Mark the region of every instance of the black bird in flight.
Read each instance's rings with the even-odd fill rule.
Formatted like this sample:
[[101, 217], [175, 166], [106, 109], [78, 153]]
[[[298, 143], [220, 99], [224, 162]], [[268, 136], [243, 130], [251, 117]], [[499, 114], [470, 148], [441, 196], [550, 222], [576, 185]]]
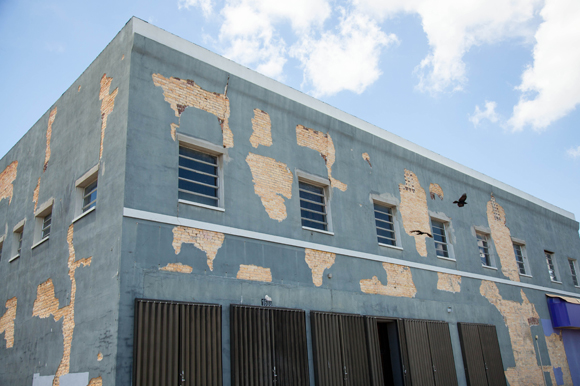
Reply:
[[411, 233], [415, 233], [417, 235], [426, 235], [431, 238], [433, 238], [433, 237], [430, 233], [421, 231], [422, 230], [415, 230], [411, 231]]
[[466, 204], [468, 203], [466, 201], [467, 195], [465, 192], [459, 199], [458, 201], [454, 201], [453, 203], [458, 205], [458, 207], [462, 207]]

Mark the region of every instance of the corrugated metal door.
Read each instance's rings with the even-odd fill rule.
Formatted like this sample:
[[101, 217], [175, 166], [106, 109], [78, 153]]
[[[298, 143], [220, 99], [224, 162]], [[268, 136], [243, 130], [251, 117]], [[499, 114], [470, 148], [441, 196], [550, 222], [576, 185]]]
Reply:
[[309, 386], [309, 372], [307, 346], [305, 311], [292, 309], [274, 309], [272, 313], [274, 329], [274, 354], [277, 379], [277, 385], [282, 386]]
[[345, 386], [368, 386], [370, 382], [367, 341], [365, 335], [364, 317], [360, 315], [341, 315], [340, 319], [343, 347], [343, 367], [345, 378]]
[[405, 324], [403, 319], [397, 319], [397, 325], [399, 340], [399, 344], [401, 360], [402, 364], [403, 378], [404, 386], [412, 386], [412, 382], [411, 375], [409, 369], [409, 360], [405, 330]]
[[427, 326], [427, 321], [421, 320], [414, 320], [404, 319], [405, 329], [405, 333], [409, 362], [409, 370], [412, 378], [413, 386], [435, 386], [433, 374], [433, 365], [431, 360], [431, 356]]
[[366, 328], [367, 344], [369, 352], [370, 380], [370, 386], [384, 386], [384, 379], [383, 375], [382, 362], [377, 325], [377, 318], [368, 316], [366, 318]]
[[340, 321], [340, 314], [317, 312], [312, 311], [311, 316], [312, 339], [316, 386], [338, 386], [344, 384]]
[[429, 342], [433, 367], [433, 374], [436, 386], [457, 386], [458, 384], [451, 340], [448, 322], [429, 321], [427, 324], [427, 330], [429, 338]]
[[491, 325], [479, 325], [478, 327], [481, 344], [487, 375], [489, 385], [498, 386], [506, 386], [506, 382], [504, 370], [495, 326]]
[[202, 383], [205, 385], [222, 386], [221, 341], [221, 306], [215, 305], [136, 299], [135, 304], [134, 352], [133, 381], [134, 386], [187, 386]]
[[467, 386], [488, 386], [487, 378], [483, 355], [480, 342], [478, 326], [474, 324], [458, 323], [458, 328], [467, 382]]

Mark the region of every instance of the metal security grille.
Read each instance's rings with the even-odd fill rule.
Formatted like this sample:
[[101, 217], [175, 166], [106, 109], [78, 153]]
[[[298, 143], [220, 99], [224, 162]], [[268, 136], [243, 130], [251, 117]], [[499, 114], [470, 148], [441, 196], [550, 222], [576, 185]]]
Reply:
[[195, 385], [222, 386], [221, 331], [221, 306], [217, 305], [187, 303], [137, 299], [135, 305], [134, 359], [133, 370], [133, 386], [191, 386]]
[[219, 173], [218, 161], [218, 157], [188, 148], [180, 146], [179, 151], [178, 199], [186, 200], [212, 206], [218, 206]]
[[302, 182], [299, 182], [299, 190], [302, 226], [322, 230], [328, 230], [327, 216], [325, 192], [324, 188]]
[[446, 240], [445, 225], [444, 223], [438, 221], [432, 220], [432, 230], [435, 246], [437, 256], [445, 257], [449, 257], [447, 242]]
[[232, 385], [237, 386], [305, 386], [309, 385], [308, 357], [307, 350], [305, 312], [301, 310], [235, 305], [230, 305], [231, 319], [231, 351]]
[[376, 225], [377, 236], [379, 244], [385, 244], [395, 246], [396, 244], [396, 238], [395, 234], [393, 218], [392, 213], [392, 208], [378, 205], [374, 204], [375, 223]]
[[467, 382], [468, 386], [506, 386], [504, 371], [495, 325], [487, 325], [464, 323], [458, 323], [458, 328]]
[[482, 265], [487, 266], [491, 266], [491, 264], [489, 252], [488, 239], [487, 235], [486, 235], [478, 233], [475, 235], [477, 236], [479, 252]]
[[525, 275], [526, 273], [525, 265], [522, 252], [521, 246], [517, 244], [513, 244], [515, 257], [516, 257], [516, 261], [519, 269], [520, 274], [521, 274]]

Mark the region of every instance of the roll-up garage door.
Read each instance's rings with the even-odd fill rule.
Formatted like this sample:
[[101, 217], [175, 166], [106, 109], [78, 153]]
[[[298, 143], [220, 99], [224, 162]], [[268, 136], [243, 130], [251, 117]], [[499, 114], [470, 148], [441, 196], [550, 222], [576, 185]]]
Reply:
[[272, 385], [283, 386], [307, 386], [309, 382], [305, 316], [305, 312], [301, 310], [246, 306], [240, 305], [231, 305], [231, 335], [232, 385], [239, 386], [268, 386]]
[[215, 386], [222, 386], [221, 335], [221, 305], [200, 304], [153, 300], [136, 299], [135, 308], [133, 386], [191, 386], [201, 384]]
[[474, 324], [466, 323], [458, 323], [458, 326], [467, 381], [469, 386], [481, 386], [490, 385], [505, 386], [506, 383], [502, 360], [495, 326], [491, 325]]

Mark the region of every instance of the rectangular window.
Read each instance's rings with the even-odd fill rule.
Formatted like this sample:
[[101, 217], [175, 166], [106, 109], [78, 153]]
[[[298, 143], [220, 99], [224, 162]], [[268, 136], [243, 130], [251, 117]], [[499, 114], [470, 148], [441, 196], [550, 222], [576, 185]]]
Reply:
[[82, 211], [83, 213], [96, 206], [97, 192], [97, 180], [96, 180], [90, 184], [85, 188], [84, 187], [83, 196], [83, 202]]
[[179, 150], [178, 199], [218, 207], [219, 205], [219, 157], [181, 146], [180, 145]]
[[577, 274], [576, 260], [572, 259], [568, 259], [568, 261], [570, 268], [572, 279], [574, 286], [578, 287], [579, 285]]
[[526, 259], [524, 251], [524, 247], [521, 245], [513, 243], [514, 252], [520, 275], [528, 275], [527, 271], [526, 266], [527, 265], [525, 259]]
[[32, 249], [46, 241], [50, 235], [52, 220], [52, 210], [54, 202], [54, 199], [51, 199], [38, 206], [38, 208], [35, 213], [35, 227], [33, 237], [33, 242]]
[[299, 182], [299, 190], [302, 226], [304, 227], [327, 231], [329, 230], [327, 219], [327, 208], [326, 191], [325, 187], [316, 186], [300, 181]]
[[12, 250], [11, 257], [9, 261], [11, 262], [19, 257], [20, 257], [22, 251], [23, 237], [23, 232], [26, 221], [26, 219], [22, 219], [19, 223], [15, 225], [13, 229]]
[[488, 235], [480, 233], [476, 233], [479, 252], [480, 258], [483, 266], [489, 267], [493, 266], [492, 265], [490, 257], [488, 241]]
[[97, 201], [98, 179], [98, 175], [99, 165], [97, 164], [88, 171], [76, 181], [75, 185], [76, 189], [75, 218], [73, 219], [73, 223], [96, 209]]
[[21, 253], [23, 238], [23, 232], [21, 231], [22, 232], [18, 232], [14, 235], [16, 235], [17, 248], [16, 255], [18, 255], [18, 257]]
[[50, 235], [51, 223], [51, 213], [48, 214], [48, 215], [44, 217], [43, 221], [42, 232], [41, 238], [45, 238], [49, 236]]
[[375, 203], [374, 208], [375, 221], [378, 243], [387, 245], [396, 246], [396, 237], [394, 221], [393, 216], [393, 212], [392, 208], [383, 205], [379, 205]]
[[545, 250], [545, 254], [549, 272], [550, 277], [553, 282], [559, 282], [558, 274], [556, 265], [555, 265], [553, 253], [546, 251]]
[[441, 257], [450, 258], [446, 232], [445, 223], [433, 219], [431, 220], [432, 226], [432, 235], [434, 239], [436, 252], [437, 256]]

